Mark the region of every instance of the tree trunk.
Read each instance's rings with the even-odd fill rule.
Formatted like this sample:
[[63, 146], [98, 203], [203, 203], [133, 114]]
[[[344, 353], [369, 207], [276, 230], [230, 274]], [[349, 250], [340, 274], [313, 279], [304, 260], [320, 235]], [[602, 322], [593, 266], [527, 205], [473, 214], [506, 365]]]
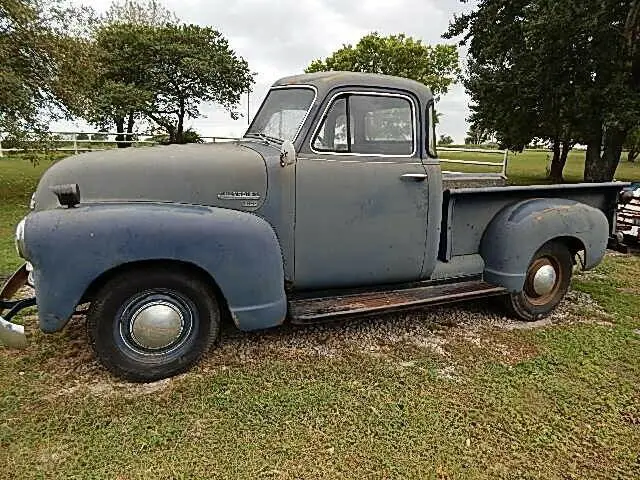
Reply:
[[549, 178], [554, 183], [563, 183], [562, 173], [564, 166], [561, 160], [561, 145], [560, 141], [557, 137], [553, 142], [553, 156], [551, 164]]
[[180, 102], [178, 116], [178, 122], [176, 132], [176, 142], [181, 144], [185, 143], [184, 134], [184, 125], [185, 109], [184, 100], [180, 98]]
[[177, 143], [177, 141], [176, 128], [172, 125], [167, 125], [166, 128], [169, 135], [169, 144], [173, 144]]
[[628, 153], [628, 161], [632, 163], [635, 162], [636, 158], [640, 155], [640, 151], [630, 150]]
[[126, 148], [126, 144], [122, 143], [125, 139], [124, 135], [123, 134], [125, 130], [124, 129], [124, 125], [125, 121], [124, 117], [120, 117], [115, 119], [116, 128], [116, 132], [119, 134], [115, 137], [116, 142], [118, 142], [117, 144], [117, 148]]
[[[128, 116], [126, 133], [129, 134], [133, 133], [133, 129], [135, 124], [134, 113], [135, 112], [131, 111]], [[126, 135], [124, 139], [127, 140], [127, 143], [121, 144], [123, 146], [120, 148], [127, 148], [132, 146], [132, 143], [128, 142], [133, 138], [131, 135]]]
[[560, 170], [560, 178], [561, 182], [564, 182], [563, 175], [563, 171], [565, 167], [567, 162], [568, 156], [573, 146], [571, 142], [565, 139], [562, 144], [562, 149], [560, 157], [559, 164], [561, 165]]
[[605, 144], [602, 159], [605, 174], [607, 175], [600, 181], [613, 181], [622, 154], [623, 146], [629, 130], [618, 128], [609, 128], [605, 137]]
[[587, 144], [587, 149], [585, 158], [584, 181], [587, 182], [599, 182], [600, 181], [602, 167], [601, 162], [601, 158], [602, 138], [603, 134], [602, 130], [602, 126], [600, 126], [599, 130], [592, 135]]

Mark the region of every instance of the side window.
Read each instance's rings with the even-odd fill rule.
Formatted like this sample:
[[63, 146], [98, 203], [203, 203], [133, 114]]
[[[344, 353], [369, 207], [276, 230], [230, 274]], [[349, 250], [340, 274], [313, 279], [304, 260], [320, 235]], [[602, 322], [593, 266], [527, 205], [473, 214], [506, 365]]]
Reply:
[[427, 108], [426, 116], [427, 122], [427, 140], [428, 138], [427, 150], [431, 157], [437, 157], [436, 142], [435, 121], [436, 115], [433, 102]]
[[356, 121], [354, 128], [356, 134], [354, 143], [351, 152], [364, 154], [409, 155], [413, 152], [413, 118], [410, 101], [403, 97], [385, 96], [353, 95], [350, 98], [350, 109]]
[[351, 125], [346, 122], [347, 114], [347, 95], [335, 99], [327, 114], [325, 119], [314, 140], [313, 145], [314, 150], [322, 152], [350, 152], [351, 144], [347, 141], [348, 133], [352, 144], [353, 140], [353, 135], [348, 130]]
[[335, 98], [312, 143], [314, 151], [374, 155], [410, 155], [414, 152], [415, 138], [415, 128], [412, 104], [407, 98], [396, 96], [356, 94], [345, 94]]

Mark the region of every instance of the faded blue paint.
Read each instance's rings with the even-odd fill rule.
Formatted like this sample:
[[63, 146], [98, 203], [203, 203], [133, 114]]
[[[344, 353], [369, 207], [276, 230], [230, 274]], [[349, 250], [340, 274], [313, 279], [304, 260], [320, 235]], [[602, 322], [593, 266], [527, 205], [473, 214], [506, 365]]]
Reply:
[[605, 253], [610, 230], [609, 222], [603, 212], [595, 208], [575, 201], [558, 198], [544, 198], [527, 200], [513, 204], [505, 208], [493, 218], [483, 235], [480, 247], [480, 252], [485, 262], [484, 277], [486, 281], [506, 288], [513, 293], [523, 290], [527, 269], [536, 251], [548, 241], [560, 238], [578, 239], [586, 250], [585, 268], [589, 269], [600, 263]]
[[[274, 86], [309, 84], [319, 93], [294, 143], [299, 154], [297, 163], [284, 168], [279, 165], [279, 145], [254, 138], [231, 144], [130, 149], [82, 155], [59, 163], [44, 175], [36, 192], [37, 211], [29, 216], [26, 229], [26, 257], [33, 263], [42, 331], [50, 332], [62, 329], [91, 282], [115, 267], [147, 260], [173, 260], [193, 264], [208, 272], [220, 288], [239, 327], [247, 331], [281, 324], [286, 314], [285, 280], [292, 290], [393, 284], [432, 279], [442, 280], [483, 273], [486, 280], [518, 292], [532, 255], [549, 239], [568, 236], [584, 243], [588, 268], [600, 262], [612, 225], [617, 195], [625, 184], [483, 188], [442, 191], [442, 174], [437, 159], [429, 157], [426, 112], [433, 98], [428, 88], [418, 82], [386, 76], [339, 72], [327, 72], [280, 79]], [[402, 93], [413, 98], [417, 124], [416, 153], [411, 157], [378, 157], [374, 155], [345, 158], [315, 153], [310, 149], [311, 137], [330, 98], [339, 90]], [[59, 209], [49, 187], [67, 183], [79, 183], [83, 205], [74, 209]], [[246, 203], [222, 192], [248, 193], [257, 200]], [[427, 174], [425, 182], [410, 182], [400, 177], [404, 174]]]
[[235, 322], [243, 331], [280, 325], [287, 314], [281, 251], [276, 237], [269, 223], [253, 214], [220, 208], [184, 205], [139, 203], [133, 207], [129, 204], [94, 204], [72, 209], [57, 209], [33, 213], [28, 217], [26, 229], [28, 259], [35, 267], [35, 282], [41, 329], [46, 332], [58, 331], [66, 324], [89, 285], [104, 272], [128, 263], [151, 260], [175, 260], [195, 265], [209, 273], [218, 285], [228, 304]]

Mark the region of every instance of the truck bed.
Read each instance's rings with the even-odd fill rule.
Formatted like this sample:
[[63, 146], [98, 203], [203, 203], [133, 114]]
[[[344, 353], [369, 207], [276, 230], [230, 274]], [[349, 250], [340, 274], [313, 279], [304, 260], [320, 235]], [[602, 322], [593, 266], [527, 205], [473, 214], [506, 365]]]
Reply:
[[601, 210], [606, 216], [612, 229], [618, 194], [626, 184], [619, 182], [609, 183], [561, 185], [548, 185], [501, 187], [481, 187], [448, 189], [444, 191], [442, 220], [439, 253], [439, 261], [449, 261], [452, 257], [478, 254], [482, 237], [488, 225], [498, 212], [507, 206], [520, 201], [536, 198], [557, 198], [574, 200]]

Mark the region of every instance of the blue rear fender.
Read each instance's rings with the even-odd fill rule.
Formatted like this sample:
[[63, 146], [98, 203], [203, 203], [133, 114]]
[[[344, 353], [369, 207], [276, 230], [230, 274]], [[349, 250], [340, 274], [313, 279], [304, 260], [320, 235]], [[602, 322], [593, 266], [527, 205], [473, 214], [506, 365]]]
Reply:
[[122, 266], [149, 261], [177, 261], [195, 266], [211, 275], [224, 297], [237, 326], [245, 331], [273, 327], [283, 322], [286, 315], [286, 301], [282, 255], [278, 240], [271, 226], [263, 219], [250, 213], [220, 208], [173, 204], [128, 203], [124, 204], [93, 204], [70, 209], [47, 210], [30, 214], [27, 219], [25, 236], [26, 257], [34, 266], [36, 293], [40, 318], [40, 328], [46, 332], [58, 331], [64, 327], [89, 287], [104, 274]]
[[605, 254], [610, 231], [609, 222], [602, 211], [582, 203], [566, 199], [550, 198], [537, 198], [516, 203], [501, 210], [490, 223], [484, 233], [481, 243], [480, 252], [485, 262], [484, 277], [487, 282], [507, 288], [510, 292], [519, 292], [523, 289], [527, 270], [534, 255], [545, 243], [555, 239], [565, 242], [573, 253], [585, 249], [585, 269], [591, 269], [601, 262]]

